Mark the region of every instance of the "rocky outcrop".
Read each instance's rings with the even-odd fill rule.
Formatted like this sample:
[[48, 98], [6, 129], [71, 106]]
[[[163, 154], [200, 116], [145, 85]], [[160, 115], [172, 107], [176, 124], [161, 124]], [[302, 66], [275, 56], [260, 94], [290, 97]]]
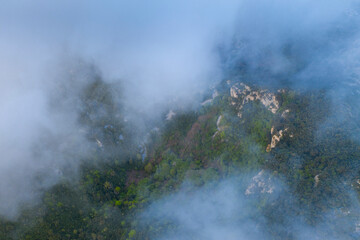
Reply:
[[102, 148], [103, 146], [102, 142], [98, 139], [97, 138], [95, 139], [99, 148]]
[[240, 104], [238, 104], [237, 108], [239, 111], [238, 115], [241, 119], [242, 115], [241, 110], [245, 104], [251, 101], [255, 101], [258, 100], [270, 111], [275, 114], [278, 111], [279, 107], [279, 102], [276, 98], [276, 95], [268, 90], [252, 90], [251, 87], [243, 83], [237, 83], [230, 88], [230, 95], [232, 99], [231, 102], [232, 106], [237, 104], [237, 100], [240, 100]]
[[314, 182], [314, 187], [317, 187], [319, 183], [320, 179], [319, 178], [319, 174], [317, 174], [314, 178], [315, 184]]
[[203, 104], [203, 106], [208, 104], [212, 102], [218, 95], [219, 97], [219, 92], [218, 94], [217, 90], [214, 90], [212, 96], [212, 98], [208, 99], [201, 103], [202, 106]]
[[270, 194], [274, 192], [275, 188], [270, 175], [266, 174], [264, 170], [261, 170], [257, 175], [253, 177], [251, 182], [245, 191], [245, 195], [249, 195], [257, 193], [262, 193], [262, 194], [266, 193]]
[[281, 115], [281, 117], [286, 118], [288, 114], [290, 111], [291, 110], [287, 109], [286, 110], [285, 109]]
[[358, 233], [360, 233], [360, 221], [356, 223], [355, 226], [355, 231]]
[[217, 130], [212, 137], [213, 138], [221, 131], [223, 130], [223, 127], [220, 126], [221, 122], [223, 116], [221, 115], [220, 115], [217, 120], [216, 124], [217, 126]]
[[177, 114], [171, 110], [166, 114], [166, 120], [169, 121]]
[[[231, 104], [237, 108], [238, 112], [237, 114], [239, 118], [242, 118], [242, 110], [244, 105], [252, 101], [258, 101], [264, 105], [268, 110], [274, 114], [278, 113], [280, 108], [280, 104], [276, 97], [276, 94], [271, 92], [267, 89], [261, 90], [254, 90], [249, 86], [243, 83], [236, 83], [230, 88]], [[271, 142], [267, 145], [266, 151], [269, 152], [276, 147], [276, 146], [280, 141], [283, 137], [286, 132], [288, 132], [288, 128], [277, 130], [276, 131], [274, 125], [271, 129]], [[282, 118], [287, 118], [288, 114], [290, 113], [290, 109], [286, 109], [280, 113]], [[287, 90], [282, 89], [278, 90], [279, 93], [283, 93]], [[292, 132], [288, 136], [293, 137]], [[227, 84], [230, 84], [229, 80]]]
[[283, 129], [285, 130], [280, 130], [275, 133], [274, 133], [275, 131], [273, 126], [271, 129], [271, 136], [272, 134], [271, 142], [267, 147], [266, 151], [268, 152], [272, 151], [270, 150], [276, 147], [276, 146], [280, 141], [284, 134], [284, 133], [288, 131], [288, 128]]

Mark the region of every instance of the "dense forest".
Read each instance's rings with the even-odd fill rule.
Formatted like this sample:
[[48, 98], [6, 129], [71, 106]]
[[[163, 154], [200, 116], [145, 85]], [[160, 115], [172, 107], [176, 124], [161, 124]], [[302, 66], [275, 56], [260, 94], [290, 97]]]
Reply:
[[0, 20], [0, 240], [307, 240], [360, 240], [360, 0], [311, 0], [151, 1], [115, 0], [105, 1], [73, 0], [53, 1], [1, 1]]
[[[68, 178], [65, 172], [62, 180], [42, 195], [40, 201], [34, 206], [24, 206], [20, 216], [14, 220], [1, 219], [0, 239], [50, 240], [56, 239], [203, 239], [204, 235], [195, 229], [189, 229], [180, 224], [174, 209], [182, 206], [181, 194], [207, 205], [208, 197], [216, 203], [205, 209], [204, 218], [211, 217], [211, 212], [220, 212], [215, 220], [219, 225], [226, 224], [242, 229], [246, 239], [287, 239], [300, 239], [304, 236], [334, 239], [359, 239], [360, 213], [357, 204], [360, 191], [359, 172], [360, 144], [354, 135], [359, 129], [352, 109], [344, 105], [334, 111], [334, 101], [327, 88], [308, 91], [299, 91], [292, 89], [277, 89], [272, 92], [278, 103], [276, 111], [272, 112], [257, 98], [244, 101], [245, 95], [238, 94], [236, 100], [230, 93], [231, 89], [239, 80], [223, 81], [214, 89], [209, 89], [208, 101], [194, 110], [173, 109], [176, 114], [162, 121], [156, 121], [147, 128], [146, 137], [142, 137], [132, 122], [124, 120], [124, 109], [115, 103], [111, 84], [104, 83], [100, 77], [96, 77], [84, 90], [81, 97], [82, 105], [78, 120], [85, 128], [91, 144], [89, 157], [84, 158], [77, 177]], [[224, 193], [217, 193], [225, 186], [235, 186], [238, 195], [233, 204], [245, 204], [237, 214], [225, 214], [229, 209], [220, 196], [229, 197]], [[269, 148], [275, 133], [283, 132], [274, 146]], [[253, 90], [261, 91], [263, 87], [250, 85]], [[171, 200], [180, 196], [180, 200], [173, 206]], [[345, 116], [346, 124], [340, 119], [340, 115]], [[310, 235], [302, 235], [306, 228]], [[256, 226], [245, 224], [256, 221]]]

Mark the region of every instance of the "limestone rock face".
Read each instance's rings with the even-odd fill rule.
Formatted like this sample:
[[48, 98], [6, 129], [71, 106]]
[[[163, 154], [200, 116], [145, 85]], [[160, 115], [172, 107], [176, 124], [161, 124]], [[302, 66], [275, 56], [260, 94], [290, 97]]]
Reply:
[[224, 127], [220, 126], [221, 121], [223, 116], [221, 115], [220, 115], [217, 120], [216, 124], [217, 126], [217, 130], [212, 137], [213, 138], [221, 131], [224, 129], [222, 128]]
[[241, 111], [244, 105], [249, 102], [252, 101], [258, 100], [270, 111], [274, 114], [278, 111], [279, 107], [279, 102], [276, 98], [276, 95], [268, 90], [263, 90], [255, 91], [257, 90], [252, 90], [251, 87], [243, 83], [238, 83], [233, 85], [230, 89], [230, 95], [233, 99], [231, 102], [232, 105], [236, 105], [236, 103], [235, 99], [240, 99], [240, 103], [237, 107], [239, 111], [238, 115], [241, 119], [242, 116]]
[[177, 114], [172, 110], [170, 110], [166, 115], [166, 120], [169, 121]]
[[201, 103], [202, 106], [206, 105], [210, 103], [218, 96], [219, 96], [219, 94], [216, 89], [213, 91], [212, 97], [209, 99], [208, 99]]
[[270, 150], [276, 147], [276, 146], [280, 141], [284, 134], [284, 133], [288, 131], [288, 128], [283, 129], [285, 130], [280, 130], [275, 133], [274, 132], [274, 127], [272, 127], [271, 131], [272, 139], [271, 137], [271, 142], [268, 146], [266, 150], [267, 152], [272, 151]]
[[[280, 107], [280, 103], [276, 97], [276, 93], [274, 93], [266, 89], [258, 90], [253, 89], [249, 86], [243, 83], [237, 83], [232, 85], [230, 89], [230, 93], [231, 99], [230, 104], [236, 107], [238, 111], [237, 116], [242, 119], [242, 110], [244, 105], [252, 101], [260, 101], [268, 110], [274, 114], [278, 113], [280, 117], [286, 119], [289, 113], [290, 113], [290, 109], [286, 109], [281, 112], [279, 112]], [[277, 130], [276, 131], [274, 125], [271, 129], [271, 141], [267, 147], [265, 151], [269, 152], [276, 147], [276, 146], [280, 141], [284, 135], [290, 129], [286, 128]], [[283, 93], [287, 90], [281, 89], [277, 93]], [[292, 132], [288, 136], [293, 137]]]
[[245, 195], [251, 195], [257, 193], [266, 194], [264, 193], [271, 194], [273, 193], [275, 189], [275, 185], [274, 185], [270, 176], [266, 174], [264, 170], [261, 170], [258, 174], [253, 177], [251, 182], [248, 186], [245, 192]]

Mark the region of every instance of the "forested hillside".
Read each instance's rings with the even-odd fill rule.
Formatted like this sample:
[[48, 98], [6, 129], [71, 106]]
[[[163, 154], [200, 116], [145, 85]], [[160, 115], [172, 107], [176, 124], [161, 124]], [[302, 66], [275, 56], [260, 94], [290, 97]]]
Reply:
[[316, 240], [360, 240], [360, 0], [234, 0], [224, 1], [192, 0], [152, 1], [117, 0], [101, 1], [77, 0], [47, 1], [11, 0], [1, 1], [0, 12], [0, 240]]
[[[302, 92], [290, 89], [277, 89], [267, 90], [261, 86], [247, 85], [236, 80], [228, 80], [209, 90], [208, 96], [196, 110], [187, 111], [176, 109], [162, 121], [154, 122], [144, 138], [139, 140], [131, 122], [124, 120], [121, 108], [114, 103], [110, 85], [104, 83], [99, 76], [84, 90], [82, 97], [83, 108], [78, 117], [92, 143], [90, 158], [84, 159], [77, 178], [69, 180], [64, 172], [63, 180], [47, 191], [36, 206], [25, 206], [19, 218], [13, 221], [2, 219], [0, 233], [1, 239], [162, 239], [201, 239], [208, 233], [196, 228], [190, 230], [179, 223], [177, 208], [182, 209], [181, 194], [186, 195], [185, 202], [193, 199], [207, 206], [203, 212], [188, 216], [200, 225], [199, 214], [205, 219], [215, 213], [215, 227], [228, 226], [243, 230], [246, 239], [259, 239], [262, 235], [268, 239], [301, 239], [300, 235], [305, 231], [311, 236], [340, 239], [356, 239], [360, 237], [360, 217], [356, 203], [360, 192], [359, 160], [360, 156], [360, 144], [351, 134], [359, 130], [357, 123], [343, 125], [331, 110], [333, 104], [326, 89]], [[232, 199], [225, 191], [228, 186], [234, 187], [238, 195], [230, 204], [240, 204], [241, 214], [229, 215], [229, 204], [221, 198]], [[351, 109], [342, 106], [339, 112], [352, 116]], [[213, 198], [213, 202], [208, 204], [209, 198]], [[229, 237], [225, 231], [223, 237]]]

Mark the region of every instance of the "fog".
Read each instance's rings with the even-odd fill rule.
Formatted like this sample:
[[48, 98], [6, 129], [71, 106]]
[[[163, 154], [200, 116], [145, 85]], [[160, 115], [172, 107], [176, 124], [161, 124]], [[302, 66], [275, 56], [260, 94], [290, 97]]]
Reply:
[[[36, 203], [42, 193], [65, 177], [76, 176], [80, 162], [87, 157], [93, 143], [86, 136], [78, 120], [79, 111], [82, 107], [80, 99], [81, 91], [98, 76], [115, 88], [119, 82], [121, 96], [115, 96], [114, 101], [124, 106], [134, 126], [142, 130], [145, 118], [162, 118], [167, 110], [180, 106], [187, 109], [195, 109], [203, 99], [202, 95], [209, 87], [229, 78], [236, 78], [273, 87], [290, 87], [304, 89], [331, 88], [335, 107], [338, 103], [336, 96], [345, 101], [350, 88], [357, 90], [359, 71], [359, 13], [356, 1], [325, 0], [315, 1], [304, 0], [290, 1], [283, 0], [175, 1], [156, 0], [151, 2], [136, 1], [73, 1], [67, 0], [55, 3], [43, 0], [32, 1], [23, 0], [10, 2], [1, 1], [0, 22], [0, 215], [15, 220], [22, 207]], [[171, 218], [179, 227], [181, 232], [196, 233], [199, 239], [265, 239], [260, 215], [238, 185], [231, 180], [190, 195], [181, 191], [173, 196], [161, 200], [147, 211], [153, 218]], [[295, 217], [290, 216], [289, 226], [300, 239], [319, 237], [316, 231]], [[170, 235], [166, 233], [161, 239], [187, 239], [186, 235]], [[218, 219], [226, 220], [220, 226]], [[346, 116], [340, 122], [346, 122]]]
[[[322, 214], [315, 225], [308, 223], [299, 213], [298, 203], [285, 184], [279, 179], [266, 172], [259, 177], [258, 172], [254, 172], [235, 177], [231, 177], [215, 182], [210, 182], [200, 188], [188, 183], [184, 184], [179, 191], [152, 203], [138, 218], [139, 223], [150, 232], [151, 239], [174, 239], [178, 240], [187, 239], [208, 239], [215, 240], [219, 239], [240, 240], [277, 239], [280, 233], [288, 239], [304, 240], [309, 239], [346, 239], [343, 233], [354, 232], [358, 223], [359, 203], [355, 196], [351, 199], [352, 203], [347, 214], [338, 209], [333, 209]], [[359, 235], [355, 233], [350, 236], [349, 239], [355, 239]]]
[[249, 1], [242, 1], [236, 24], [235, 36], [225, 56], [225, 66], [228, 71], [243, 65], [242, 70], [251, 81], [276, 87], [283, 86], [310, 89], [332, 86], [333, 85], [359, 81], [353, 77], [358, 75], [358, 65], [359, 33], [359, 7], [356, 1], [309, 1], [305, 0], [293, 1], [276, 0], [272, 1], [262, 0], [257, 2]]
[[[230, 31], [237, 7], [236, 1], [226, 1], [221, 3], [214, 1], [199, 1], [195, 3], [188, 1], [155, 1], [147, 3], [140, 1], [66, 1], [58, 2], [21, 0], [14, 2], [2, 2], [0, 13], [0, 137], [0, 214], [9, 217], [16, 217], [20, 205], [34, 203], [44, 190], [57, 182], [65, 168], [76, 169], [89, 143], [79, 125], [78, 112], [81, 108], [79, 99], [81, 90], [94, 79], [90, 72], [83, 74], [84, 69], [94, 65], [105, 82], [112, 83], [122, 82], [122, 100], [129, 115], [136, 113], [141, 117], [160, 117], [169, 107], [169, 103], [177, 102], [189, 107], [196, 106], [202, 98], [200, 94], [212, 84], [218, 82], [221, 76], [219, 60], [215, 50], [216, 43]], [[142, 124], [141, 119], [133, 125]]]
[[164, 225], [166, 223], [171, 226], [173, 230], [168, 233], [160, 233], [160, 236], [153, 236], [153, 239], [256, 239], [266, 239], [264, 232], [259, 229], [265, 219], [258, 218], [258, 213], [255, 209], [251, 208], [252, 203], [250, 198], [246, 198], [244, 194], [246, 189], [243, 185], [236, 184], [240, 182], [232, 179], [210, 186], [206, 186], [200, 189], [192, 190], [188, 186], [184, 186], [182, 190], [178, 193], [163, 199], [150, 206], [149, 210], [145, 214], [141, 216], [142, 221], [153, 226], [157, 224]]

